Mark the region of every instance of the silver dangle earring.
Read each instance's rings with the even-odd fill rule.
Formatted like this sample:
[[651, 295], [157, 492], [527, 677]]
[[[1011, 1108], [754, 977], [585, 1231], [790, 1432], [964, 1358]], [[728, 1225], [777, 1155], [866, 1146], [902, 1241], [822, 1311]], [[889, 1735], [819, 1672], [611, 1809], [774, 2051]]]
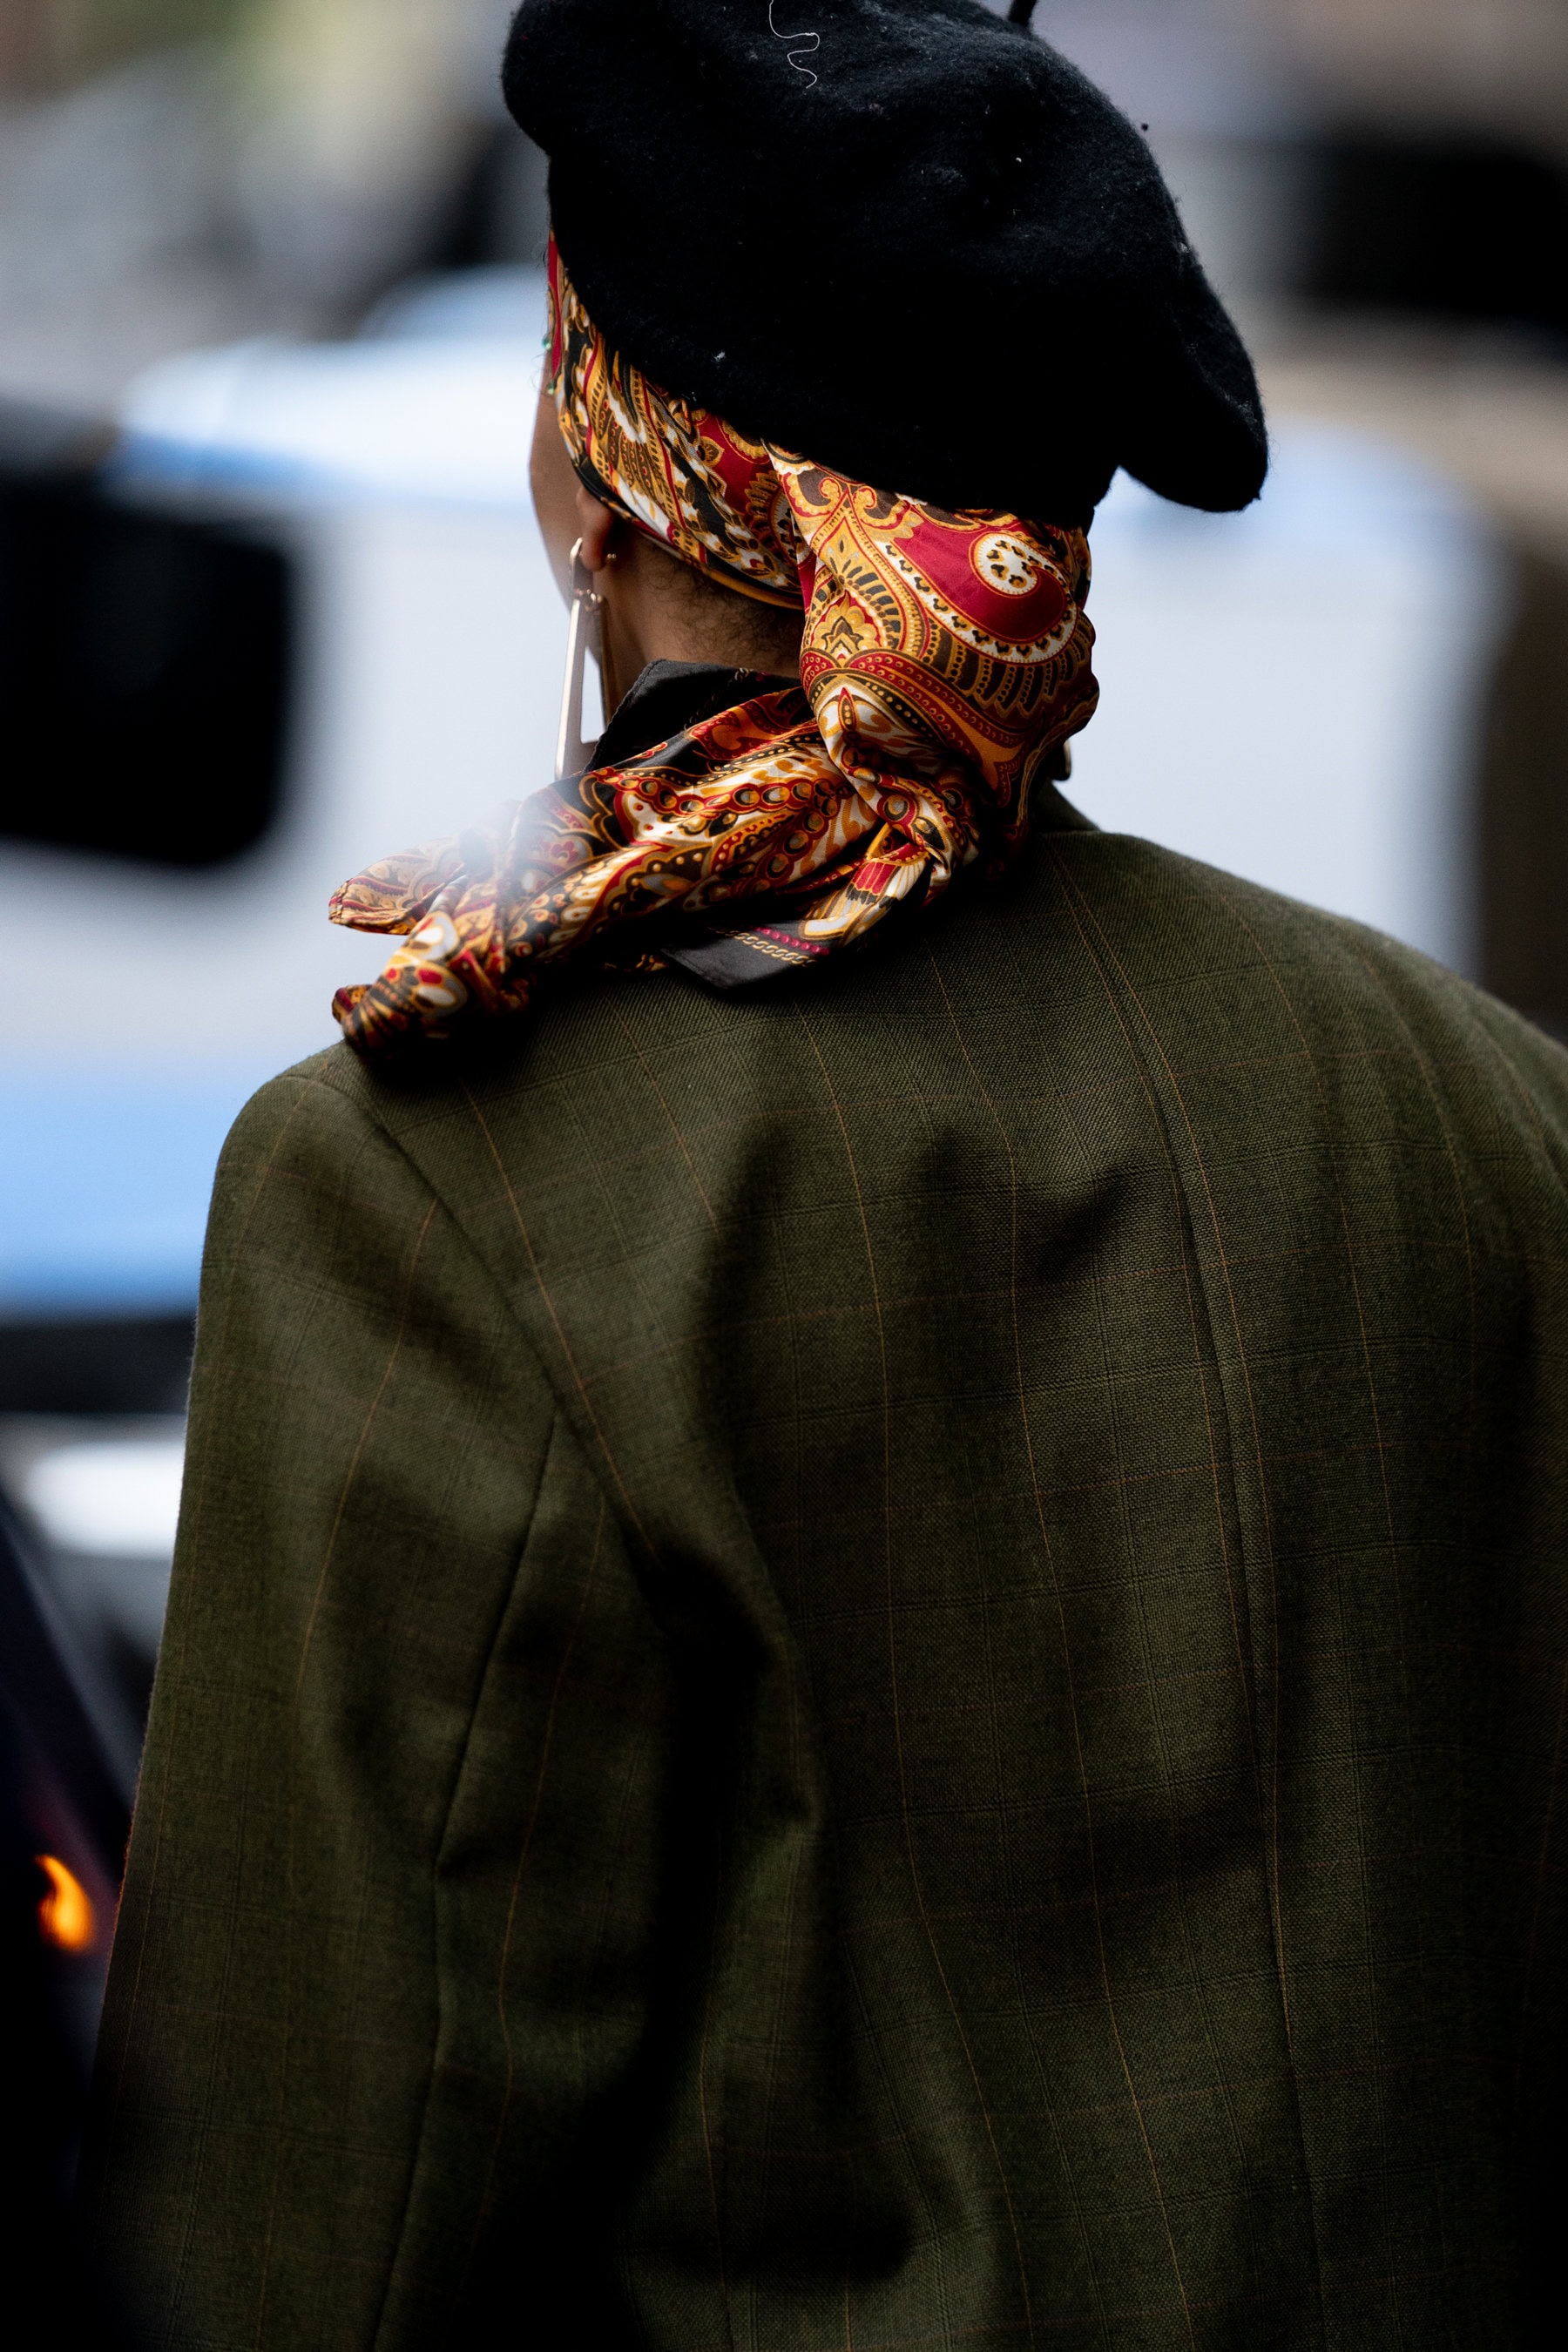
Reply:
[[584, 740], [582, 730], [585, 662], [590, 652], [597, 662], [601, 658], [603, 597], [593, 588], [593, 575], [583, 561], [581, 538], [573, 546], [570, 556], [572, 588], [565, 669], [556, 750], [555, 774], [557, 779], [581, 772], [589, 765], [595, 746]]

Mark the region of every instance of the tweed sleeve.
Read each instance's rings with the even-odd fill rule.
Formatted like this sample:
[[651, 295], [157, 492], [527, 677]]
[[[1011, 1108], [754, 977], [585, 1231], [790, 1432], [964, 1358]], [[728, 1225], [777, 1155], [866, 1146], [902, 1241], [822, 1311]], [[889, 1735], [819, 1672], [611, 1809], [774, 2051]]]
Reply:
[[378, 1124], [305, 1067], [267, 1087], [238, 1121], [220, 1167], [205, 1264], [181, 1528], [107, 2001], [84, 2179], [84, 2224], [132, 2345], [262, 2352], [386, 2352], [435, 2343], [514, 2260], [532, 2273], [536, 2310], [584, 2231], [588, 2126], [641, 2045], [669, 1696], [662, 1654], [601, 1494], [530, 1350], [449, 1213]]

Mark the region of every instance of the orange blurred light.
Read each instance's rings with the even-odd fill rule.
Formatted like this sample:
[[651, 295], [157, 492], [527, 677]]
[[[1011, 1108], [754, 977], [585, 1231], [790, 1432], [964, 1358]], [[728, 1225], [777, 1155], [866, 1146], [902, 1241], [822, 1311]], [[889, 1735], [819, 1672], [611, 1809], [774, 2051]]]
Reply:
[[50, 1889], [38, 1905], [39, 1926], [46, 1939], [66, 1952], [79, 1953], [92, 1947], [96, 1930], [95, 1909], [83, 1885], [65, 1864], [54, 1855], [43, 1854], [36, 1858], [50, 1882]]

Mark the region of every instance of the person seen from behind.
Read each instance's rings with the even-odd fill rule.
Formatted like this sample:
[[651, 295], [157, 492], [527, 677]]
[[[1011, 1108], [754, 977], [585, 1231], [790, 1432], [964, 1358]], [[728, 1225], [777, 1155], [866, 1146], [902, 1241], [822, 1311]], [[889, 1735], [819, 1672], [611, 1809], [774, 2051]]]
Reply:
[[1121, 2352], [1510, 2352], [1558, 2340], [1567, 1969], [1568, 1059], [1480, 992], [1389, 940], [1091, 823], [1059, 791], [1094, 703], [1089, 526], [1117, 467], [1189, 507], [1245, 507], [1268, 464], [1257, 383], [1138, 131], [1027, 26], [967, 0], [823, 0], [779, 13], [761, 0], [523, 0], [505, 60], [512, 111], [551, 157], [550, 334], [534, 488], [580, 655], [598, 631], [608, 723], [529, 798], [345, 884], [337, 919], [389, 935], [384, 973], [337, 1000], [345, 1040], [262, 1089], [228, 1141], [208, 1234], [180, 1539], [110, 1989], [83, 2214], [134, 2344], [173, 2352], [407, 2352], [507, 2344], [696, 2352], [1082, 2346]]

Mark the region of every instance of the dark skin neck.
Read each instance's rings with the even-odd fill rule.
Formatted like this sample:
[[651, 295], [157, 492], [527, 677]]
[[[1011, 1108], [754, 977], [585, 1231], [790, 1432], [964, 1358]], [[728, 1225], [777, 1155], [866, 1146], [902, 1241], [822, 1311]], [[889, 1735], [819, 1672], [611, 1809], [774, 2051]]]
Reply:
[[723, 664], [799, 677], [798, 632], [780, 632], [776, 614], [740, 595], [702, 598], [681, 593], [680, 563], [585, 489], [573, 468], [550, 394], [541, 395], [531, 459], [531, 480], [536, 516], [562, 595], [571, 594], [570, 551], [576, 541], [603, 604], [601, 663], [606, 713], [614, 709], [643, 669], [653, 660]]

